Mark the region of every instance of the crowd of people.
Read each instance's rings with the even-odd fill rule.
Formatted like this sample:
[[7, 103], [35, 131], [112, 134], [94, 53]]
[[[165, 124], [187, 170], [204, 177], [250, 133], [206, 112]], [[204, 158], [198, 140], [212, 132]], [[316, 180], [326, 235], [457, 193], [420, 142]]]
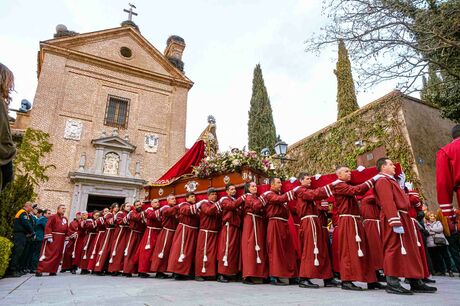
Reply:
[[[78, 212], [74, 220], [68, 223], [64, 205], [59, 206], [56, 214], [49, 216], [47, 220], [35, 275], [40, 278], [45, 272], [55, 276], [60, 266], [62, 272], [102, 275], [152, 277], [164, 279], [231, 282], [241, 280], [246, 284], [270, 283], [274, 285], [298, 284], [301, 288], [320, 288], [312, 279], [322, 279], [325, 287], [338, 286], [346, 290], [363, 290], [355, 281], [367, 283], [367, 289], [384, 289], [390, 293], [410, 295], [416, 292], [436, 292], [436, 287], [428, 286], [431, 263], [444, 262], [445, 269], [452, 271], [448, 254], [448, 240], [443, 235], [443, 225], [430, 213], [424, 223], [423, 206], [417, 194], [402, 188], [395, 176], [395, 167], [389, 158], [382, 158], [377, 163], [379, 174], [359, 185], [350, 185], [351, 170], [343, 165], [336, 169], [337, 181], [316, 189], [311, 188], [311, 177], [306, 173], [300, 173], [297, 178], [300, 185], [285, 193], [281, 193], [281, 179], [275, 178], [270, 179], [270, 190], [258, 196], [255, 182], [246, 183], [244, 195], [236, 198], [236, 187], [230, 184], [226, 188], [226, 195], [218, 199], [218, 192], [211, 187], [207, 192], [207, 199], [197, 201], [194, 193], [188, 192], [183, 203], [177, 203], [174, 195], [167, 196], [167, 204], [160, 207], [159, 200], [152, 200], [147, 210], [142, 208], [142, 202], [115, 204], [100, 211]], [[15, 224], [23, 226], [25, 240], [34, 235], [39, 242], [39, 234], [26, 224], [30, 221], [30, 202], [18, 214]], [[14, 273], [21, 273], [21, 269], [32, 270], [34, 266], [24, 266], [20, 263], [25, 254], [13, 254], [11, 265]], [[331, 212], [324, 199], [334, 196], [335, 202]], [[296, 234], [292, 235], [288, 219], [294, 220]], [[410, 291], [401, 285], [400, 277], [410, 284]], [[441, 236], [446, 243], [440, 244]]]

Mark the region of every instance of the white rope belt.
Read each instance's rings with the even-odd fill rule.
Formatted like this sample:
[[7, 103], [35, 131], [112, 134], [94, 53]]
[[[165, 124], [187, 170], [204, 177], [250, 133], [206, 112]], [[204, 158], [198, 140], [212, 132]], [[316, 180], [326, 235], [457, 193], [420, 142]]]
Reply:
[[72, 259], [75, 258], [75, 254], [77, 242], [79, 237], [78, 232], [76, 232], [76, 237], [73, 248], [72, 255]]
[[205, 240], [203, 252], [202, 268], [201, 272], [204, 273], [206, 273], [206, 269], [205, 264], [208, 260], [207, 255], [207, 249], [208, 233], [212, 233], [217, 234], [218, 232], [218, 231], [203, 229], [201, 229], [199, 230], [205, 232]]
[[197, 231], [198, 227], [194, 227], [189, 225], [187, 225], [183, 223], [180, 223], [178, 224], [183, 226], [181, 241], [181, 244], [180, 255], [178, 259], [178, 262], [183, 262], [183, 261], [185, 257], [184, 251], [185, 239], [185, 228], [189, 228]]
[[255, 242], [256, 260], [257, 265], [262, 263], [261, 259], [259, 255], [260, 247], [258, 243], [257, 228], [256, 219], [254, 218], [262, 218], [262, 216], [248, 212], [247, 215], [250, 215], [252, 218], [254, 234]]
[[262, 216], [252, 213], [248, 212], [245, 214], [255, 217], [262, 218]]
[[166, 232], [166, 233], [162, 249], [160, 253], [158, 254], [158, 258], [162, 259], [164, 256], [164, 251], [168, 240], [169, 232], [173, 232], [177, 231], [175, 229], [171, 229], [164, 227], [163, 228]]
[[359, 218], [360, 220], [361, 216], [357, 215], [347, 214], [340, 214], [339, 217], [350, 217], [353, 219], [355, 231], [355, 241], [357, 242], [358, 248], [358, 257], [363, 257], [364, 255], [364, 253], [363, 253], [360, 245], [361, 241], [361, 239], [359, 235], [357, 223], [356, 219]]
[[416, 224], [417, 220], [413, 218], [411, 218], [413, 226], [414, 232], [416, 238], [417, 246], [420, 247], [421, 247], [421, 243], [419, 242], [417, 230], [417, 226]]
[[319, 250], [317, 246], [317, 232], [316, 223], [311, 219], [314, 218], [318, 218], [318, 216], [316, 215], [306, 215], [302, 217], [301, 220], [304, 220], [308, 218], [310, 219], [310, 223], [312, 230], [312, 234], [314, 245], [313, 253], [315, 258], [314, 260], [314, 264], [315, 266], [319, 266], [319, 262], [318, 258]]
[[64, 235], [67, 233], [56, 232], [52, 232], [52, 234], [60, 235]]
[[96, 264], [96, 266], [99, 266], [100, 264], [101, 255], [102, 255], [105, 249], [105, 245], [106, 246], [110, 231], [114, 229], [112, 228], [107, 228], [107, 234], [105, 235], [103, 244], [101, 249], [98, 254], [98, 260]]
[[147, 242], [145, 246], [145, 250], [149, 250], [151, 247], [150, 243], [151, 231], [152, 229], [157, 230], [161, 230], [162, 228], [155, 227], [151, 226], [147, 226], [148, 232]]
[[287, 219], [280, 217], [270, 217], [269, 220], [278, 220], [286, 222], [288, 222], [288, 219]]
[[[398, 234], [400, 239], [401, 247], [401, 254], [406, 256], [407, 252], [404, 245], [402, 237], [403, 234]], [[399, 209], [397, 213], [400, 220], [400, 213], [408, 214], [408, 212], [406, 211], [400, 210]]]
[[127, 227], [128, 226], [124, 226], [120, 225], [120, 230], [115, 241], [114, 247], [111, 257], [109, 261], [109, 263], [112, 263], [113, 261], [113, 257], [116, 256], [116, 250], [118, 245], [119, 239], [123, 231], [123, 229]]
[[97, 234], [95, 233], [89, 233], [89, 235], [86, 245], [85, 245], [83, 250], [85, 251], [84, 254], [83, 259], [86, 260], [87, 258], [87, 249], [89, 245], [91, 239], [91, 235]]
[[95, 243], [91, 254], [90, 259], [94, 259], [94, 254], [95, 256], [97, 246], [101, 233], [103, 233], [103, 231], [99, 231], [97, 234], [97, 238]]
[[378, 219], [364, 219], [363, 222], [364, 224], [367, 221], [372, 221], [377, 223], [377, 227], [379, 235], [381, 234], [380, 224], [380, 220]]
[[224, 266], [228, 266], [228, 258], [229, 240], [229, 226], [230, 226], [229, 222], [227, 222], [225, 223], [226, 231], [226, 236], [225, 251], [224, 255], [222, 259], [224, 263]]

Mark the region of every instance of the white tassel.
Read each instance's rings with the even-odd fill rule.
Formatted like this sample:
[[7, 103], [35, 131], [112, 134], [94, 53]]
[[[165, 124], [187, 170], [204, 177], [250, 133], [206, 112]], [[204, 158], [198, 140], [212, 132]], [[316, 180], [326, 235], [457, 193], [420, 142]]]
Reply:
[[402, 255], [406, 255], [407, 254], [406, 250], [404, 246], [402, 246], [401, 249], [401, 253]]
[[226, 266], [228, 266], [228, 262], [226, 260], [224, 263], [224, 266], [228, 267]]
[[178, 262], [183, 262], [184, 258], [185, 258], [185, 255], [183, 254], [181, 254], [178, 260]]
[[162, 252], [161, 252], [158, 254], [158, 258], [162, 259], [164, 257], [164, 253]]
[[149, 250], [151, 248], [150, 245], [151, 244], [147, 244], [145, 247], [145, 250]]
[[100, 264], [98, 261], [96, 264], [97, 268]]
[[83, 258], [85, 261], [87, 258], [86, 253]]
[[205, 255], [204, 254], [203, 261], [203, 262], [207, 262], [208, 260], [207, 256]]
[[112, 263], [113, 262], [113, 258], [110, 258], [109, 263]]
[[112, 253], [112, 256], [115, 256], [116, 255], [116, 251], [115, 249]]
[[256, 251], [260, 251], [260, 249], [259, 245], [256, 245], [255, 248]]
[[359, 235], [356, 235], [355, 238], [356, 242], [361, 242], [361, 239]]
[[227, 255], [223, 256], [223, 261], [226, 262], [227, 262], [227, 256], [225, 256]]
[[75, 258], [75, 252], [72, 253], [72, 258]]
[[85, 251], [87, 250], [87, 245], [84, 245], [86, 246], [82, 249]]
[[257, 257], [256, 262], [258, 263], [256, 264], [261, 264], [262, 262], [260, 258], [261, 257]]
[[42, 261], [46, 258], [45, 255], [42, 255], [39, 260], [40, 261]]
[[90, 257], [90, 259], [94, 259], [94, 255], [92, 254]]
[[363, 257], [364, 255], [361, 249], [358, 250], [358, 255], [359, 257]]
[[102, 255], [102, 250], [98, 252], [98, 255]]
[[314, 264], [315, 266], [319, 266], [319, 260], [316, 258], [315, 257]]
[[421, 247], [420, 241], [419, 243], [417, 240], [417, 246], [420, 247]]
[[202, 273], [206, 273], [206, 268], [204, 266], [201, 271]]
[[319, 254], [319, 250], [316, 246], [314, 249], [314, 252], [312, 253], [316, 254], [314, 255]]
[[128, 255], [128, 251], [127, 247], [124, 251], [124, 256], [127, 256]]

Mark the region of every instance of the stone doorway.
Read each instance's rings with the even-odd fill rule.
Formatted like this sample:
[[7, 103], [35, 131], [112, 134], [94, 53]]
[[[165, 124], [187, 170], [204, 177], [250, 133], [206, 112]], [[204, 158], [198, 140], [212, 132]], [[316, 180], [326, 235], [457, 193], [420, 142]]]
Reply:
[[105, 196], [95, 195], [89, 194], [87, 203], [86, 208], [87, 212], [91, 212], [95, 210], [101, 210], [107, 207], [110, 207], [112, 203], [118, 203], [121, 207], [121, 204], [125, 203], [126, 198], [122, 197], [115, 197]]

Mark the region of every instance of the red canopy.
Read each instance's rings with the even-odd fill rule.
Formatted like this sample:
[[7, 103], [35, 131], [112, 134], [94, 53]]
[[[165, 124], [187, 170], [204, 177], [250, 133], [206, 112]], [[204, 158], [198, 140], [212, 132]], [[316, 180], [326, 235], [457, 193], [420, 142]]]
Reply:
[[194, 166], [198, 166], [200, 162], [204, 156], [205, 150], [205, 142], [202, 140], [198, 140], [184, 155], [181, 159], [177, 162], [161, 177], [157, 181], [152, 184], [152, 186], [161, 186], [168, 185], [178, 179], [187, 174], [191, 174]]

